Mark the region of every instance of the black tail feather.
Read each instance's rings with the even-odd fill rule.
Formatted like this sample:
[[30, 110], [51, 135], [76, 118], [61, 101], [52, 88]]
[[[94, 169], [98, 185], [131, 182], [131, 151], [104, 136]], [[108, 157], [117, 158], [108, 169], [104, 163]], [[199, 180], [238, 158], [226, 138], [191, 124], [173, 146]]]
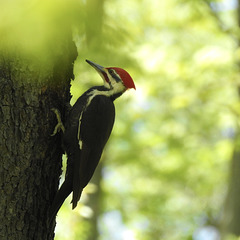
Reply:
[[82, 189], [81, 191], [78, 191], [76, 195], [76, 191], [73, 191], [72, 207], [73, 210], [77, 205], [82, 193]]
[[64, 182], [58, 191], [53, 201], [50, 211], [49, 218], [49, 222], [51, 223], [54, 219], [56, 217], [57, 213], [65, 200], [69, 195], [72, 191], [72, 179], [68, 178], [67, 180], [66, 178]]

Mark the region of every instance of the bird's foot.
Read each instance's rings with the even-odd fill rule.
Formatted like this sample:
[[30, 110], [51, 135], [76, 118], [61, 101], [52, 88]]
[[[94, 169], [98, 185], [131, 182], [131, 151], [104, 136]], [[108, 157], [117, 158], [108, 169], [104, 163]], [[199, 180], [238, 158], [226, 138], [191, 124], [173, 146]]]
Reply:
[[61, 115], [58, 109], [54, 108], [50, 109], [55, 113], [57, 120], [58, 123], [57, 124], [54, 129], [53, 133], [50, 135], [52, 136], [56, 135], [56, 133], [62, 130], [63, 134], [65, 132], [65, 128], [61, 120]]

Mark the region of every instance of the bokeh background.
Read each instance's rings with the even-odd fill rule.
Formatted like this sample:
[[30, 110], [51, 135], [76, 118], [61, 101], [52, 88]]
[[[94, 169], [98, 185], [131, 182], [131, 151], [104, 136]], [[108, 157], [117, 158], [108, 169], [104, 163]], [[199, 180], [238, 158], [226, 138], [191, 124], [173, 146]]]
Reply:
[[[61, 17], [67, 23], [71, 22], [73, 37], [78, 49], [78, 56], [74, 66], [75, 79], [72, 83], [72, 104], [89, 87], [101, 84], [101, 79], [97, 74], [84, 60], [88, 59], [106, 67], [113, 66], [121, 67], [128, 71], [135, 81], [136, 91], [131, 90], [115, 101], [116, 111], [116, 119], [114, 129], [92, 181], [85, 189], [78, 207], [72, 212], [71, 207], [71, 196], [66, 200], [57, 217], [56, 240], [80, 239], [85, 240], [151, 240], [155, 239], [178, 240], [217, 240], [221, 239], [236, 240], [240, 230], [240, 183], [239, 179], [240, 165], [239, 116], [240, 112], [239, 93], [239, 44], [240, 40], [239, 25], [240, 11], [239, 1], [235, 0], [98, 0], [43, 1], [35, 0], [15, 1], [2, 1], [1, 20], [10, 25], [20, 16], [25, 25], [23, 9], [31, 12], [34, 20], [23, 32], [13, 31], [11, 37], [16, 39], [20, 34], [25, 36], [22, 46], [24, 51], [41, 46], [41, 39], [48, 35], [48, 19]], [[31, 33], [40, 21], [43, 28], [41, 37]], [[64, 156], [64, 168], [66, 160]]]

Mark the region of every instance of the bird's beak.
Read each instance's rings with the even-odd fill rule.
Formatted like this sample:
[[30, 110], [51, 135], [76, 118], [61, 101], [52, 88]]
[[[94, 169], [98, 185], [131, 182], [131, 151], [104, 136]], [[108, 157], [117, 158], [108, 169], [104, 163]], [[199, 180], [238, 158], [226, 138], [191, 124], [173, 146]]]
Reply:
[[109, 83], [109, 81], [106, 71], [104, 67], [89, 60], [86, 60], [86, 62], [90, 64], [100, 75], [104, 81], [104, 83], [105, 85], [105, 81], [107, 83]]
[[98, 72], [103, 74], [104, 72], [105, 74], [104, 67], [102, 67], [102, 66], [95, 63], [91, 61], [87, 60], [85, 61], [90, 64], [93, 68], [96, 68], [94, 69], [98, 71]]

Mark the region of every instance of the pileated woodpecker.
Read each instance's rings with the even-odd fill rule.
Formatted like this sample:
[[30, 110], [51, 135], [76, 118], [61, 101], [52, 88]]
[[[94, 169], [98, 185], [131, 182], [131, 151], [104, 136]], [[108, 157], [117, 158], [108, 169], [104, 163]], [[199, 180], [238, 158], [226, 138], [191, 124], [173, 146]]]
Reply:
[[52, 221], [63, 203], [70, 193], [73, 192], [72, 203], [72, 210], [76, 207], [81, 195], [83, 189], [89, 182], [98, 164], [103, 150], [112, 130], [115, 118], [115, 108], [113, 102], [116, 98], [120, 97], [127, 89], [136, 88], [130, 75], [123, 69], [115, 67], [109, 67], [105, 68], [88, 60], [85, 61], [95, 68], [102, 78], [104, 82], [104, 86], [96, 86], [89, 89], [80, 96], [70, 111], [65, 126], [62, 124], [60, 115], [57, 109], [53, 110], [57, 117], [58, 123], [54, 130], [53, 136], [61, 129], [63, 132], [63, 146], [68, 158], [67, 163], [67, 168], [64, 182], [58, 191], [54, 199], [51, 207], [49, 220]]

